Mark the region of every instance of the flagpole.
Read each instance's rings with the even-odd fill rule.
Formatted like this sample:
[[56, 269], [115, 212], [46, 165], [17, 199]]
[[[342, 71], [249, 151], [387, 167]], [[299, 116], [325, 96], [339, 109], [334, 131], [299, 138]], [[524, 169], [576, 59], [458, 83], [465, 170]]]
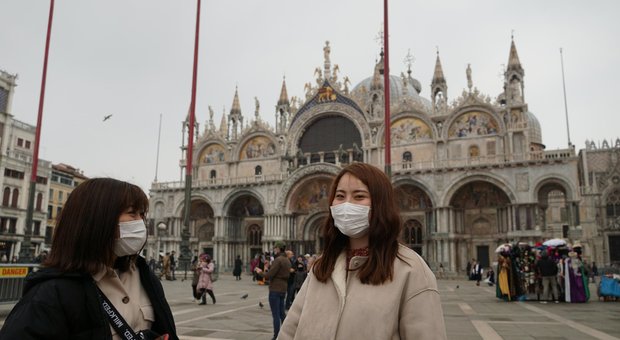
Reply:
[[34, 209], [34, 201], [37, 181], [38, 161], [40, 138], [43, 110], [45, 91], [48, 59], [53, 16], [54, 4], [54, 0], [50, 0], [50, 6], [44, 58], [41, 87], [39, 102], [37, 121], [35, 135], [35, 139], [33, 157], [28, 198], [27, 214], [25, 223], [24, 238], [20, 248], [19, 261], [23, 263], [27, 263], [32, 262], [32, 248], [31, 239]]
[[188, 132], [188, 144], [186, 160], [185, 195], [185, 208], [183, 228], [181, 235], [181, 253], [179, 259], [179, 263], [183, 268], [187, 277], [187, 269], [192, 256], [189, 246], [190, 231], [189, 230], [189, 222], [191, 202], [192, 168], [194, 130], [195, 112], [196, 97], [197, 77], [199, 42], [200, 14], [201, 0], [197, 0], [197, 7], [194, 52], [193, 72], [189, 121]]
[[160, 146], [161, 128], [162, 118], [162, 114], [160, 113], [159, 127], [157, 143], [156, 163], [155, 175], [154, 182], [157, 182], [158, 170], [159, 158]]
[[565, 112], [566, 124], [568, 143], [568, 147], [571, 148], [572, 144], [570, 138], [569, 121], [567, 103], [567, 99], [565, 83], [564, 67], [563, 60], [563, 52], [561, 47], [560, 50], [561, 62], [562, 76], [562, 80], [563, 88], [564, 100]]
[[389, 179], [391, 176], [391, 130], [390, 107], [390, 86], [389, 75], [390, 77], [389, 68], [389, 49], [388, 18], [388, 0], [384, 0], [384, 73], [384, 92], [385, 112], [384, 116], [385, 150], [385, 172]]

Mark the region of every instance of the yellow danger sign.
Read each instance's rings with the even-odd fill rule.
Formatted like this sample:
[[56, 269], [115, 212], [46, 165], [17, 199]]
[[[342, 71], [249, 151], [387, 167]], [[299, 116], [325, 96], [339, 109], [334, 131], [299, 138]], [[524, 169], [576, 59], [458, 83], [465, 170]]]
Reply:
[[0, 270], [0, 278], [16, 278], [23, 277], [27, 276], [28, 272], [28, 267], [1, 267]]

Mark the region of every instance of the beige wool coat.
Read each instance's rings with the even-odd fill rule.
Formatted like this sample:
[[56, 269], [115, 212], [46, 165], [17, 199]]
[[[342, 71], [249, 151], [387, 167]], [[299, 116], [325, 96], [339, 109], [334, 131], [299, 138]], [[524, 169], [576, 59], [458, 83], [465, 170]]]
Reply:
[[329, 340], [360, 339], [387, 340], [404, 339], [427, 340], [447, 340], [441, 304], [435, 277], [422, 258], [412, 250], [399, 244], [399, 257], [395, 258], [393, 280], [380, 285], [362, 284], [355, 273], [368, 258], [360, 256], [354, 257], [350, 260], [348, 278], [346, 268], [346, 252], [342, 253], [337, 260], [331, 278], [325, 283], [319, 282], [312, 273], [309, 274], [287, 315], [277, 340], [290, 340], [316, 339]]

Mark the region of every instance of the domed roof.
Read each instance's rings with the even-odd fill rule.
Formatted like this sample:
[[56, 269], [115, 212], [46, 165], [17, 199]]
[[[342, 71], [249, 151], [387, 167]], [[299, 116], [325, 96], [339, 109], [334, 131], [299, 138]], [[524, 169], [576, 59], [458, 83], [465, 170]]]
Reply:
[[539, 122], [535, 115], [531, 112], [527, 111], [525, 115], [525, 119], [527, 120], [528, 128], [531, 142], [542, 144], [542, 136], [541, 127]]
[[[408, 78], [405, 86], [402, 78], [394, 75], [390, 75], [390, 101], [392, 104], [400, 102], [406, 97], [414, 101], [421, 103], [426, 109], [430, 111], [432, 107], [431, 102], [427, 99], [420, 96], [421, 88], [420, 82], [416, 79], [412, 78]], [[355, 96], [360, 96], [361, 94], [370, 92], [371, 86], [373, 82], [373, 77], [372, 76], [363, 80], [352, 88], [352, 94]]]

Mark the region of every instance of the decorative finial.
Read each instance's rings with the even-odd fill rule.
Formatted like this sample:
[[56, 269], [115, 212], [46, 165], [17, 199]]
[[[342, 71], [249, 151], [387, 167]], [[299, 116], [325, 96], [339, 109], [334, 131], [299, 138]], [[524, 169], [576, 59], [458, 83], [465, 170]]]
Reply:
[[439, 53], [439, 49], [437, 45], [436, 46], [436, 54], [438, 57]]
[[514, 31], [516, 30], [512, 29], [511, 32], [511, 40], [514, 40]]
[[411, 52], [409, 48], [406, 57], [405, 55], [404, 63], [407, 65], [408, 69], [408, 74], [411, 75], [411, 66], [414, 61], [415, 61], [415, 57], [411, 54]]
[[384, 44], [384, 40], [383, 21], [381, 24], [381, 27], [378, 34], [377, 35], [375, 39], [375, 41], [379, 42], [380, 44], [381, 49], [383, 49]]

